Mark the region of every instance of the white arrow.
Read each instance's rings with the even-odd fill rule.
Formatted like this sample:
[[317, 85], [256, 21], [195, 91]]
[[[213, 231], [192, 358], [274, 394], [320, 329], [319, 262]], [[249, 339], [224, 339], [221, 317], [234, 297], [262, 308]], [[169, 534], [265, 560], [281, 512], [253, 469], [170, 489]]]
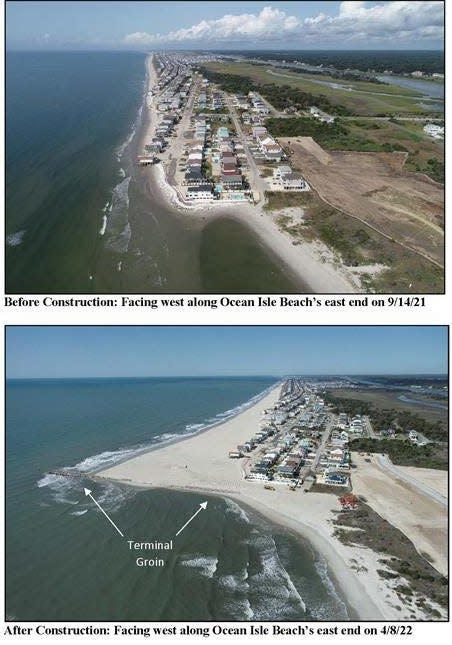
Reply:
[[123, 538], [125, 536], [124, 535], [112, 520], [102, 508], [99, 503], [95, 500], [91, 494], [92, 491], [86, 488], [84, 488], [84, 490], [85, 496], [89, 496], [92, 500], [98, 507], [105, 516], [118, 532]]
[[200, 503], [200, 507], [194, 514], [179, 530], [176, 534], [176, 538], [184, 529], [196, 516], [201, 510], [205, 510], [207, 506], [207, 501]]

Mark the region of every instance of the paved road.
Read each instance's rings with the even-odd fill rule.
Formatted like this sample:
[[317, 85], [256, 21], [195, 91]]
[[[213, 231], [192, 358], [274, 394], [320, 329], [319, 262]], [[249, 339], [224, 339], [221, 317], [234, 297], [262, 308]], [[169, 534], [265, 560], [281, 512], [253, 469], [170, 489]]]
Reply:
[[331, 431], [334, 423], [336, 419], [336, 416], [331, 414], [328, 419], [326, 425], [325, 429], [322, 435], [320, 444], [316, 452], [316, 455], [312, 463], [313, 464], [308, 464], [301, 469], [300, 477], [303, 481], [307, 475], [310, 471], [314, 472], [317, 466], [321, 456], [325, 449], [325, 446], [330, 436]]
[[372, 438], [379, 438], [377, 434], [375, 432], [369, 417], [365, 415], [364, 420], [365, 428], [368, 436]]
[[384, 470], [388, 472], [397, 478], [408, 483], [419, 492], [429, 497], [433, 500], [444, 506], [448, 507], [448, 499], [425, 484], [424, 484], [412, 476], [400, 470], [395, 466], [392, 463], [386, 455], [376, 455], [376, 460], [379, 466]]
[[250, 186], [251, 190], [259, 193], [259, 201], [264, 198], [264, 193], [267, 188], [267, 184], [260, 176], [257, 165], [251, 153], [238, 117], [232, 102], [232, 98], [228, 95], [226, 95], [226, 100], [237, 135], [242, 142], [247, 159], [249, 171], [248, 173]]

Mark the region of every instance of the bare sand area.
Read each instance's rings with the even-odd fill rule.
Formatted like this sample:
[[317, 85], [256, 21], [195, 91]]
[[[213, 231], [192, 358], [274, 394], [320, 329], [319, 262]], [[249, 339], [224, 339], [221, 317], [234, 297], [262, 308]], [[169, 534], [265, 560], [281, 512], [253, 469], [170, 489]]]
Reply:
[[323, 200], [345, 213], [359, 219], [384, 235], [421, 254], [439, 266], [444, 265], [444, 187], [422, 174], [403, 170], [406, 154], [401, 152], [390, 153], [330, 151], [326, 152], [309, 137], [279, 138], [281, 145], [291, 148], [291, 160], [294, 166], [301, 171], [311, 185]]
[[[364, 457], [353, 452], [353, 461], [357, 467], [353, 472], [353, 489], [354, 493], [365, 497], [368, 503], [378, 514], [404, 533], [412, 542], [421, 555], [425, 554], [433, 567], [443, 575], [448, 576], [448, 512], [447, 508], [421, 492], [409, 483], [398, 478], [381, 467], [375, 455], [370, 462], [366, 462]], [[443, 471], [434, 471], [429, 469], [401, 468], [402, 471], [407, 471], [421, 483], [426, 483], [433, 488], [431, 481], [447, 495], [447, 473]]]
[[[307, 538], [313, 546], [326, 560], [329, 571], [351, 611], [352, 617], [364, 620], [397, 620], [413, 618], [413, 609], [405, 606], [393, 588], [394, 584], [379, 577], [377, 573], [379, 555], [366, 548], [344, 545], [332, 536], [335, 527], [331, 523], [335, 512], [340, 510], [337, 494], [303, 493], [301, 489], [291, 492], [286, 484], [275, 484], [272, 490], [264, 488], [264, 482], [252, 482], [243, 478], [244, 460], [229, 459], [229, 451], [250, 438], [257, 430], [262, 419], [263, 410], [273, 405], [279, 397], [279, 385], [258, 402], [238, 415], [202, 433], [147, 453], [98, 473], [97, 477], [115, 480], [130, 485], [147, 488], [163, 488], [202, 492], [201, 502], [205, 495], [218, 495], [231, 498], [254, 509], [271, 520]], [[416, 609], [416, 618], [425, 618], [421, 609]]]
[[443, 470], [420, 468], [405, 466], [397, 466], [397, 469], [404, 473], [406, 473], [410, 476], [415, 478], [421, 483], [426, 485], [439, 493], [444, 497], [448, 497], [448, 472]]

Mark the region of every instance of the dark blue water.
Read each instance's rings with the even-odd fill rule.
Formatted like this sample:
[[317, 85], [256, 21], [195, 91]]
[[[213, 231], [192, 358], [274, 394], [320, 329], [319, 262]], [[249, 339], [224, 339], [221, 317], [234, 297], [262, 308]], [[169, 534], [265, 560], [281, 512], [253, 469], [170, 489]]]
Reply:
[[196, 530], [181, 534], [163, 569], [136, 568], [135, 555], [82, 491], [88, 485], [98, 501], [128, 538], [139, 541], [170, 539], [203, 500], [196, 494], [162, 490], [142, 491], [85, 479], [64, 479], [47, 473], [52, 469], [74, 467], [89, 473], [136, 454], [141, 450], [169, 442], [179, 436], [190, 434], [237, 412], [276, 381], [270, 378], [145, 379], [41, 381], [9, 381], [6, 391], [7, 485], [7, 553], [6, 614], [18, 620], [321, 620], [347, 617], [346, 609], [334, 591], [323, 562], [307, 543], [275, 526], [229, 500], [209, 497], [209, 510], [196, 518]]
[[6, 130], [7, 286], [8, 291], [24, 292], [90, 291], [90, 278], [102, 238], [98, 235], [103, 219], [102, 210], [123, 173], [117, 154], [121, 145], [130, 134], [142, 100], [144, 77], [144, 55], [135, 53], [37, 53], [8, 52], [6, 59]]

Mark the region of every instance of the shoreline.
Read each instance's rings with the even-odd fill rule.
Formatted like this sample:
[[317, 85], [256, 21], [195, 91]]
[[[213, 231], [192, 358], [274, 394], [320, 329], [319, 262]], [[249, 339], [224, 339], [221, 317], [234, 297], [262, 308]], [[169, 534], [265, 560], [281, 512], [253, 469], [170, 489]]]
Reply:
[[[211, 430], [230, 421], [249, 409], [257, 405], [267, 396], [275, 390], [281, 388], [282, 382], [278, 381], [242, 404], [239, 404], [230, 410], [238, 409], [235, 413], [211, 423], [205, 425], [197, 430], [183, 434], [177, 435], [165, 442], [159, 443], [145, 447], [137, 452], [133, 457], [125, 457], [120, 459], [108, 468], [113, 468], [129, 461], [135, 458], [157, 451], [202, 435]], [[103, 478], [98, 474], [107, 469], [101, 467], [90, 472], [96, 477]]]
[[360, 620], [399, 620], [409, 619], [411, 608], [396, 609], [400, 601], [395, 591], [380, 578], [376, 572], [380, 555], [369, 550], [358, 547], [345, 546], [333, 536], [332, 518], [339, 507], [336, 493], [315, 493], [303, 494], [301, 490], [291, 493], [286, 485], [276, 486], [272, 491], [264, 489], [262, 483], [245, 480], [243, 476], [243, 460], [229, 459], [228, 452], [236, 443], [245, 441], [258, 426], [262, 410], [278, 401], [280, 386], [274, 388], [264, 397], [232, 418], [193, 436], [185, 437], [170, 445], [162, 446], [98, 472], [96, 480], [108, 480], [142, 489], [166, 489], [201, 493], [205, 495], [225, 497], [246, 505], [276, 524], [295, 533], [308, 541], [313, 549], [323, 557], [327, 564], [327, 570], [340, 598], [345, 599], [347, 608]]
[[[186, 217], [201, 218], [207, 222], [220, 217], [232, 219], [245, 226], [254, 237], [262, 243], [270, 257], [284, 270], [295, 283], [300, 293], [324, 293], [329, 294], [362, 292], [359, 277], [359, 270], [350, 268], [341, 263], [332, 251], [318, 240], [312, 242], [302, 242], [295, 244], [291, 236], [280, 229], [276, 221], [277, 216], [284, 213], [284, 209], [271, 214], [264, 211], [262, 203], [255, 205], [245, 202], [235, 205], [227, 202], [221, 203], [188, 204], [183, 201], [176, 187], [171, 184], [164, 168], [164, 161], [155, 165], [143, 168], [142, 172], [155, 189], [155, 195], [165, 207], [169, 208], [176, 214]], [[158, 117], [154, 95], [148, 104], [148, 93], [156, 83], [156, 73], [152, 64], [153, 54], [146, 56], [146, 87], [143, 100], [144, 118], [138, 141], [138, 147], [142, 152], [146, 143], [152, 139]], [[147, 197], [152, 198], [147, 190]]]

